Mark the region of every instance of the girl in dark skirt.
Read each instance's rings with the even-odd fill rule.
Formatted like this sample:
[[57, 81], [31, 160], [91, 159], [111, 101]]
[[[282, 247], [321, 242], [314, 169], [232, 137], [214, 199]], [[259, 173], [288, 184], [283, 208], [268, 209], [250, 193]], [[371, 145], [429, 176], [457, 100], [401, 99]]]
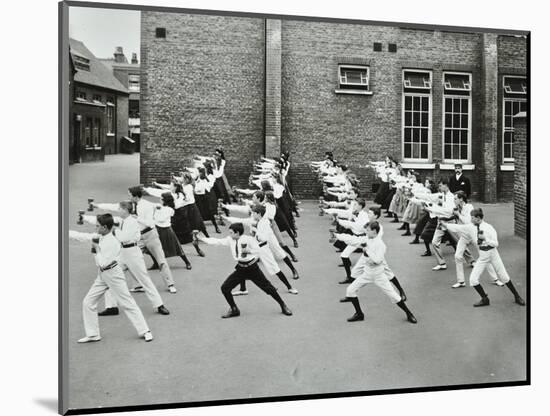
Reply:
[[[209, 236], [198, 208], [195, 202], [195, 198], [193, 188], [193, 178], [189, 172], [184, 172], [183, 179], [182, 190], [184, 195], [184, 199], [182, 205], [182, 223], [184, 223], [184, 229], [191, 234], [191, 241], [192, 239], [192, 231], [195, 230], [202, 232], [208, 239]], [[205, 255], [199, 247], [198, 242], [193, 240], [193, 244], [199, 256], [204, 257]], [[189, 240], [189, 237], [185, 238]]]
[[298, 247], [298, 243], [296, 239], [296, 234], [294, 230], [279, 205], [274, 195], [273, 189], [268, 181], [262, 181], [261, 183], [263, 192], [265, 193], [266, 202], [273, 204], [276, 208], [274, 219], [281, 233], [286, 231], [294, 243], [294, 247]]
[[[281, 223], [289, 227], [287, 222], [285, 220], [281, 215], [277, 215], [278, 210], [277, 208], [275, 199], [272, 191], [257, 191], [256, 196], [260, 201], [263, 199], [263, 202], [266, 208], [266, 216], [270, 221], [272, 229], [280, 246], [282, 247], [285, 252], [287, 252], [293, 262], [297, 262], [298, 261], [294, 254], [288, 246], [284, 240], [281, 234], [281, 230], [278, 225], [277, 220]], [[283, 230], [288, 232], [289, 228]]]
[[214, 189], [216, 194], [217, 199], [222, 199], [225, 204], [229, 204], [231, 202], [230, 200], [228, 186], [226, 186], [226, 180], [224, 171], [226, 163], [223, 150], [219, 149], [216, 149], [215, 156], [216, 166], [214, 171], [215, 181]]
[[276, 181], [273, 185], [273, 193], [275, 197], [278, 209], [283, 214], [287, 221], [289, 225], [292, 232], [291, 238], [293, 238], [294, 246], [298, 248], [298, 244], [296, 240], [297, 235], [296, 230], [295, 222], [294, 218], [292, 214], [291, 206], [289, 202], [288, 195], [285, 195], [286, 191], [280, 175], [278, 174], [273, 174], [273, 179]]
[[209, 180], [206, 174], [206, 169], [203, 167], [198, 167], [199, 175], [196, 181], [194, 189], [196, 204], [203, 220], [210, 220], [214, 226], [217, 233], [221, 233], [215, 219], [215, 214], [217, 211], [212, 211], [211, 189], [214, 184], [210, 184]]
[[[179, 256], [185, 263], [187, 269], [191, 269], [192, 267], [180, 244], [178, 239], [171, 226], [171, 220], [175, 211], [174, 198], [170, 192], [166, 192], [161, 195], [162, 206], [158, 206], [153, 216], [161, 244], [166, 258]], [[158, 264], [152, 256], [153, 260], [153, 267], [150, 269], [158, 269]]]

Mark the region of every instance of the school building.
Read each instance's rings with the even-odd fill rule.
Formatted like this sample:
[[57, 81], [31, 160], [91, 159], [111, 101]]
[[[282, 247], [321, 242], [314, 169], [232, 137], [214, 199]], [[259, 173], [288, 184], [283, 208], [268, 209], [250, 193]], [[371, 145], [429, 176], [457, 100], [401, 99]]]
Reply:
[[461, 162], [472, 183], [474, 198], [488, 202], [514, 199], [514, 115], [528, 110], [527, 36], [518, 32], [485, 33], [467, 29], [422, 28], [250, 17], [221, 16], [147, 11], [141, 13], [141, 183], [147, 183], [152, 178], [167, 179], [170, 171], [176, 171], [195, 154], [212, 154], [215, 147], [223, 146], [227, 160], [227, 176], [232, 185], [246, 186], [253, 162], [263, 154], [276, 157], [284, 149], [291, 153], [291, 181], [294, 193], [301, 198], [318, 196], [318, 181], [309, 168], [310, 161], [322, 159], [328, 149], [362, 178], [363, 192], [370, 196], [373, 173], [364, 164], [392, 155], [406, 167], [420, 171], [423, 176], [437, 178], [453, 174], [454, 162]]

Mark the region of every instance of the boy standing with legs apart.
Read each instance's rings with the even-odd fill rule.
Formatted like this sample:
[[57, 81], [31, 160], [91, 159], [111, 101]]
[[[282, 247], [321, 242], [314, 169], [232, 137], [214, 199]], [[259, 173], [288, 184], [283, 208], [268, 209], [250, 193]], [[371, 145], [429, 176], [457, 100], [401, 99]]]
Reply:
[[360, 321], [364, 320], [364, 314], [361, 309], [357, 295], [358, 290], [369, 283], [374, 283], [395, 303], [406, 313], [407, 319], [410, 323], [416, 324], [417, 320], [407, 306], [402, 298], [392, 286], [385, 273], [385, 267], [384, 267], [386, 247], [382, 240], [377, 236], [380, 230], [380, 226], [378, 222], [374, 221], [367, 226], [366, 232], [368, 239], [363, 254], [367, 258], [363, 272], [347, 287], [346, 293], [346, 297], [340, 300], [342, 302], [351, 302], [355, 309], [355, 314], [347, 320], [349, 322]]
[[244, 235], [244, 227], [242, 223], [233, 223], [229, 228], [229, 236], [222, 239], [199, 237], [200, 240], [208, 244], [228, 246], [233, 257], [237, 262], [235, 270], [224, 282], [221, 286], [221, 290], [231, 309], [221, 318], [228, 318], [235, 317], [240, 315], [240, 311], [234, 301], [231, 291], [244, 280], [250, 280], [263, 291], [272, 297], [279, 305], [283, 314], [289, 316], [293, 315], [291, 311], [280, 297], [276, 289], [266, 278], [258, 266], [259, 246], [254, 237]]
[[470, 276], [470, 285], [477, 291], [481, 298], [481, 300], [473, 305], [474, 307], [487, 306], [490, 304], [489, 299], [479, 281], [480, 277], [487, 266], [492, 265], [500, 281], [505, 283], [514, 296], [516, 303], [525, 307], [525, 302], [518, 293], [509, 276], [502, 261], [497, 249], [498, 245], [498, 239], [496, 230], [482, 219], [485, 217], [481, 208], [478, 208], [471, 211], [471, 222], [476, 227], [477, 233], [477, 243], [480, 251], [478, 260], [476, 262]]
[[86, 336], [78, 340], [79, 343], [97, 342], [101, 340], [99, 328], [97, 309], [98, 302], [108, 289], [136, 329], [139, 336], [144, 338], [146, 342], [152, 341], [153, 337], [140, 309], [129, 292], [123, 272], [117, 261], [121, 250], [120, 243], [111, 232], [113, 227], [113, 218], [111, 214], [98, 215], [96, 228], [100, 237], [98, 243], [94, 242], [93, 247], [95, 254], [95, 261], [99, 269], [98, 275], [92, 286], [83, 301], [83, 317]]

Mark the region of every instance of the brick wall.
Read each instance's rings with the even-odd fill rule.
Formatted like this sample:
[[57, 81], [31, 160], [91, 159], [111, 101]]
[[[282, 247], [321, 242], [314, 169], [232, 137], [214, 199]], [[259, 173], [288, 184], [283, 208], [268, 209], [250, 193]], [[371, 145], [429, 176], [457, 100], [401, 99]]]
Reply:
[[[356, 25], [344, 25], [320, 22], [283, 21], [282, 30], [283, 59], [282, 126], [282, 147], [291, 151], [294, 163], [292, 171], [295, 194], [307, 196], [311, 189], [317, 190], [315, 175], [311, 174], [307, 165], [309, 161], [321, 159], [325, 150], [333, 150], [336, 158], [345, 161], [363, 178], [362, 192], [369, 194], [372, 173], [361, 167], [368, 160], [380, 160], [388, 153], [401, 160], [402, 68], [428, 69], [433, 71], [432, 110], [432, 157], [434, 162], [442, 161], [442, 74], [446, 69], [473, 72], [473, 163], [481, 162], [478, 140], [480, 131], [479, 102], [481, 36], [477, 34], [464, 34], [447, 32], [410, 30], [391, 27]], [[372, 96], [336, 94], [338, 64], [369, 64]], [[423, 171], [423, 176], [437, 177], [450, 175], [449, 171]], [[373, 52], [373, 42], [382, 42], [383, 52]], [[476, 175], [469, 175], [472, 179], [475, 193], [480, 192]], [[397, 53], [389, 53], [387, 43], [397, 43]]]
[[266, 19], [266, 62], [265, 75], [266, 79], [265, 92], [265, 144], [266, 156], [270, 158], [275, 158], [281, 155], [281, 21], [273, 19]]
[[529, 214], [527, 204], [527, 184], [530, 179], [527, 167], [527, 142], [529, 139], [527, 135], [526, 117], [518, 118], [514, 119], [515, 136], [514, 151], [515, 166], [514, 191], [514, 226], [515, 234], [521, 237], [525, 238], [527, 233], [527, 223]]
[[[172, 13], [141, 12], [141, 101], [140, 105], [141, 121], [141, 182], [146, 183], [152, 178], [167, 179], [170, 171], [174, 171], [190, 161], [194, 154], [212, 155], [216, 147], [223, 147], [227, 160], [226, 173], [231, 184], [242, 186], [247, 184], [253, 160], [257, 160], [264, 151], [265, 29], [263, 19], [195, 15]], [[155, 38], [155, 30], [158, 26], [166, 29], [166, 38]]]

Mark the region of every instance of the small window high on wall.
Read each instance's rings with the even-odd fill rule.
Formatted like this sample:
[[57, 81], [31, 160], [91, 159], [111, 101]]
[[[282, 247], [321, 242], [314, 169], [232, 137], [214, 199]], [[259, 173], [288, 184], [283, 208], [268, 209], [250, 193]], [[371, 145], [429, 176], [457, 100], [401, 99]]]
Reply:
[[350, 89], [369, 90], [369, 67], [360, 65], [339, 65], [339, 89]]

